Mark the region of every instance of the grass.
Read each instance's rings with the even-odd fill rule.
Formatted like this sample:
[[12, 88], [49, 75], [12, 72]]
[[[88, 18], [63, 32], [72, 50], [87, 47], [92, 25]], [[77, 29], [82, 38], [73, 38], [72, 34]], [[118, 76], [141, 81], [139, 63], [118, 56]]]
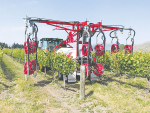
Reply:
[[[85, 92], [89, 92], [91, 90], [94, 92], [92, 96], [90, 98], [94, 97], [94, 98], [98, 100], [100, 105], [111, 108], [113, 111], [118, 112], [131, 112], [138, 113], [150, 112], [150, 97], [149, 99], [150, 94], [147, 94], [145, 93], [146, 79], [141, 78], [137, 77], [133, 79], [133, 78], [128, 79], [127, 80], [125, 76], [122, 77], [120, 85], [119, 82], [118, 77], [108, 75], [107, 78], [104, 78], [107, 80], [101, 80], [95, 83], [93, 83], [90, 85], [86, 84], [87, 91]], [[106, 82], [104, 83], [103, 81], [104, 81]]]
[[2, 69], [3, 65], [3, 61], [1, 66], [0, 64], [0, 92], [9, 88], [13, 86], [14, 85], [9, 79], [8, 81], [8, 77], [6, 76], [9, 76], [4, 74], [4, 70]]
[[[147, 84], [147, 82], [145, 78], [137, 77], [133, 78], [129, 78], [125, 75], [124, 74], [120, 80], [119, 81], [119, 77], [117, 77], [114, 75], [110, 75], [108, 71], [106, 75], [96, 82], [91, 82], [88, 80], [86, 80], [85, 91], [86, 96], [85, 100], [80, 100], [78, 99], [72, 102], [77, 104], [75, 105], [78, 106], [81, 110], [81, 112], [87, 112], [87, 110], [93, 112], [93, 109], [98, 107], [98, 105], [100, 109], [96, 109], [95, 111], [97, 112], [116, 113], [146, 113], [150, 112], [150, 93], [146, 93], [145, 90], [145, 88]], [[71, 84], [67, 84], [67, 87], [71, 88], [75, 87], [73, 88], [79, 89], [79, 82], [73, 85]], [[79, 94], [76, 94], [76, 98], [79, 98]], [[63, 83], [58, 81], [58, 83], [62, 84]], [[91, 103], [87, 105], [87, 103]], [[79, 106], [83, 105], [82, 106], [82, 107]]]
[[[145, 90], [147, 83], [145, 78], [138, 77], [132, 78], [123, 75], [121, 79], [114, 74], [110, 74], [106, 71], [105, 76], [101, 77], [101, 79], [96, 82], [91, 82], [88, 80], [86, 80], [85, 93], [85, 99], [81, 100], [79, 98], [79, 93], [76, 93], [74, 98], [70, 99], [72, 95], [64, 95], [64, 97], [70, 106], [76, 106], [81, 112], [98, 113], [150, 113], [150, 93], [146, 93]], [[5, 59], [3, 59], [2, 66], [3, 66], [0, 70], [0, 80], [1, 78], [0, 87], [0, 92], [6, 92], [5, 98], [0, 99], [0, 112], [21, 112], [19, 111], [26, 112], [34, 112], [38, 113], [47, 112], [53, 112], [51, 110], [52, 108], [54, 112], [66, 113], [68, 108], [62, 108], [61, 103], [53, 98], [47, 91], [43, 89], [43, 85], [56, 84], [50, 80], [51, 75], [50, 77], [47, 73], [47, 77], [42, 76], [38, 76], [38, 79], [42, 79], [41, 81], [37, 82], [31, 79], [31, 76], [28, 81], [25, 82], [22, 68], [23, 66], [4, 54]], [[79, 82], [75, 84], [66, 84], [68, 89], [72, 89], [72, 91], [78, 91], [80, 86]], [[56, 83], [63, 84], [63, 82], [55, 80]], [[39, 75], [43, 74], [41, 71]], [[10, 75], [13, 77], [6, 76]]]
[[[16, 62], [6, 55], [3, 56], [6, 58], [3, 58], [2, 65], [2, 66], [0, 69], [0, 74], [1, 72], [0, 79], [1, 79], [0, 86], [0, 90], [1, 94], [3, 91], [5, 95], [0, 95], [0, 112], [10, 113], [14, 112], [18, 113], [21, 112], [36, 113], [51, 112], [49, 111], [58, 113], [61, 111], [66, 111], [66, 109], [63, 109], [60, 102], [56, 101], [52, 95], [48, 94], [48, 92], [43, 89], [40, 85], [35, 87], [36, 81], [33, 81], [30, 76], [28, 80], [29, 81], [25, 81], [23, 71], [23, 65]], [[41, 76], [39, 78], [45, 79], [46, 81], [46, 78]], [[6, 74], [8, 75], [10, 76], [6, 76]], [[6, 87], [7, 85], [7, 89]]]

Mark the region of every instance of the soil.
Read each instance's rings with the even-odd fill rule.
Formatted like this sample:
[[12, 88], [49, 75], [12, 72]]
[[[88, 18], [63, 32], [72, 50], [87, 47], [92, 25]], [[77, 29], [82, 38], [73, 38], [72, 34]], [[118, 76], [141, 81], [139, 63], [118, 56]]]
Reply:
[[[35, 77], [31, 76], [29, 77], [34, 81], [35, 85], [34, 83], [35, 88], [37, 86], [43, 87], [42, 88], [40, 88], [41, 93], [42, 91], [47, 92], [47, 95], [52, 95], [53, 98], [57, 101], [61, 103], [61, 107], [65, 109], [64, 110], [55, 108], [49, 108], [45, 109], [45, 112], [48, 113], [65, 113], [63, 112], [72, 113], [78, 113], [82, 112], [91, 113], [97, 113], [96, 110], [99, 109], [105, 110], [106, 108], [99, 105], [98, 105], [91, 107], [97, 101], [96, 99], [92, 99], [92, 100], [86, 98], [91, 94], [87, 94], [85, 100], [80, 100], [79, 97], [79, 84], [66, 84], [66, 89], [63, 88], [60, 84], [56, 83], [52, 83], [52, 78], [50, 79], [45, 80], [41, 80], [38, 76], [34, 78]], [[9, 93], [8, 90], [3, 90], [5, 91], [0, 92], [0, 99], [4, 99], [8, 97], [11, 98], [13, 98], [15, 95]], [[23, 68], [24, 67], [15, 61], [12, 62], [14, 63], [13, 65], [18, 67], [22, 71]], [[93, 109], [91, 111], [89, 108], [89, 107]], [[10, 58], [9, 60], [14, 60]], [[73, 87], [76, 85], [78, 87]]]
[[78, 93], [74, 90], [76, 89], [67, 89], [69, 88], [64, 89], [61, 85], [56, 83], [53, 83], [49, 85], [46, 85], [50, 83], [50, 81], [48, 80], [41, 80], [37, 78], [31, 77], [33, 79], [38, 82], [34, 85], [37, 86], [41, 85], [39, 86], [41, 86], [43, 91], [46, 91], [53, 96], [55, 100], [59, 101], [61, 103], [61, 107], [62, 105], [64, 109], [65, 107], [68, 111], [68, 113], [80, 113], [80, 111], [76, 106], [76, 105], [72, 103], [71, 104], [67, 101], [72, 101], [76, 99], [76, 94]]

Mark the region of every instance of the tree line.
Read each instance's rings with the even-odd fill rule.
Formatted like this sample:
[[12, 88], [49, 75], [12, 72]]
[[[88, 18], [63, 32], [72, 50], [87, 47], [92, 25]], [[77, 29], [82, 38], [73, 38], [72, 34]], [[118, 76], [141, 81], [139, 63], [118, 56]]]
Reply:
[[0, 42], [0, 45], [1, 49], [6, 48], [24, 48], [23, 44], [13, 43], [12, 46], [8, 46], [8, 44], [6, 43]]

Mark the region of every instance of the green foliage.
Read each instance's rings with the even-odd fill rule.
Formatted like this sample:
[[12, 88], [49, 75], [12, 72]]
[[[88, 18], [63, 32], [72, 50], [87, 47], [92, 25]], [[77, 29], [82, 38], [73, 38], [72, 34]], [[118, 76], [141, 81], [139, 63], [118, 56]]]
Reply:
[[124, 44], [120, 44], [119, 47], [120, 51], [123, 51], [124, 49], [125, 44], [124, 46]]
[[[45, 53], [41, 50], [38, 49], [37, 52], [37, 56], [38, 54], [37, 59], [38, 63], [43, 65], [44, 66], [51, 67], [49, 68], [53, 71], [58, 71], [63, 74], [68, 75], [68, 74], [73, 72], [76, 68], [76, 62], [72, 57], [68, 58], [65, 54], [59, 53], [52, 53], [54, 52], [49, 53]], [[13, 58], [17, 58], [18, 60], [23, 62], [24, 60], [24, 49], [6, 49], [6, 48], [3, 50], [4, 52], [5, 53], [13, 57]], [[31, 54], [29, 59], [33, 59], [32, 55]], [[35, 54], [34, 57], [35, 59]]]
[[138, 61], [139, 61], [138, 64], [139, 67], [137, 71], [140, 72], [138, 73], [142, 75], [142, 76], [150, 78], [150, 53], [144, 53], [140, 52], [138, 56], [139, 56]]
[[48, 61], [49, 63], [48, 55], [43, 52], [42, 50], [38, 50], [37, 52], [38, 58], [37, 56], [38, 63], [43, 65], [44, 66], [49, 66], [49, 65]]
[[46, 54], [41, 50], [38, 50], [38, 63], [44, 65], [42, 66], [46, 66], [51, 67], [49, 68], [53, 71], [58, 71], [63, 74], [68, 75], [68, 74], [73, 72], [75, 70], [76, 66], [76, 61], [70, 57], [69, 59], [65, 54], [61, 53], [55, 53], [51, 52]]
[[[139, 75], [145, 77], [150, 77], [150, 53], [144, 53], [140, 51], [136, 53], [130, 54], [124, 54], [124, 52], [122, 51], [115, 53], [117, 54], [112, 53], [112, 55], [108, 50], [105, 54], [105, 69], [109, 71], [114, 71], [116, 70], [121, 74], [125, 72], [127, 72], [133, 75]], [[103, 59], [102, 55], [100, 58], [99, 56], [97, 61], [100, 63], [102, 63]]]
[[10, 56], [12, 56], [12, 54], [13, 50], [11, 49], [10, 49], [4, 48], [6, 49], [2, 49], [4, 50], [2, 51]]
[[0, 49], [0, 64], [1, 66], [2, 56], [3, 58], [3, 53]]
[[21, 62], [25, 61], [24, 60], [24, 49], [17, 49], [19, 48], [15, 49], [9, 49], [5, 48], [4, 50], [3, 48], [4, 53], [9, 54], [7, 55], [14, 57], [12, 58], [16, 58]]
[[56, 70], [63, 74], [64, 75], [68, 75], [69, 73], [73, 73], [73, 72], [76, 68], [75, 64], [76, 66], [76, 63], [73, 58], [72, 60], [72, 57], [68, 58], [65, 54], [60, 53], [56, 53], [58, 54], [55, 54], [54, 60], [55, 60], [54, 66]]
[[[105, 70], [111, 71], [115, 71], [116, 70], [121, 74], [125, 72], [127, 72], [133, 75], [137, 74], [138, 75], [145, 77], [150, 77], [150, 53], [144, 53], [140, 51], [136, 53], [130, 54], [124, 54], [124, 52], [122, 51], [115, 53], [117, 54], [112, 54], [108, 51], [106, 51], [105, 54]], [[65, 54], [59, 53], [53, 53], [53, 52], [45, 54], [42, 50], [38, 50], [37, 52], [38, 58], [37, 56], [38, 63], [43, 65], [44, 66], [51, 67], [49, 68], [53, 71], [59, 71], [60, 73], [68, 75], [68, 74], [73, 72], [76, 68], [76, 61], [72, 57], [68, 58]], [[8, 49], [4, 48], [2, 53], [1, 51], [0, 54], [0, 61], [3, 54], [3, 52], [13, 57], [19, 59], [19, 61], [24, 61], [24, 49]], [[101, 55], [100, 57], [96, 57], [98, 58], [97, 61], [98, 62], [102, 63], [103, 59], [103, 58]], [[94, 52], [92, 52], [92, 56], [95, 56]], [[32, 56], [33, 55], [30, 55], [30, 59], [33, 59]], [[35, 58], [35, 55], [34, 56]]]

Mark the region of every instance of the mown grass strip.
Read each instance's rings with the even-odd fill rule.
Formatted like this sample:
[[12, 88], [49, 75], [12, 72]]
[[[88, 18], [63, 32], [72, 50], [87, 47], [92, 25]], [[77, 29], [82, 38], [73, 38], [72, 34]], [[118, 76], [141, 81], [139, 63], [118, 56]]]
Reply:
[[[31, 113], [37, 112], [35, 113], [49, 112], [53, 112], [55, 111], [57, 113], [60, 111], [65, 112], [66, 110], [61, 107], [61, 103], [55, 100], [47, 91], [43, 90], [43, 88], [39, 86], [35, 86], [34, 84], [38, 83], [30, 78], [32, 77], [30, 77], [28, 81], [25, 81], [23, 71], [23, 65], [17, 62], [8, 56], [6, 55], [4, 55], [2, 62], [3, 62], [2, 66], [0, 69], [1, 76], [0, 77], [2, 84], [1, 84], [3, 87], [0, 87], [1, 88], [0, 101], [0, 112], [6, 112], [10, 113], [15, 112], [27, 112]], [[8, 87], [7, 86], [11, 86], [11, 85], [14, 87]], [[6, 89], [5, 87], [7, 87], [7, 89], [8, 90], [4, 90]]]
[[[107, 78], [98, 82], [93, 83], [88, 85], [86, 85], [87, 91], [87, 92], [92, 91], [93, 91], [93, 95], [90, 97], [98, 100], [100, 105], [110, 108], [115, 112], [128, 112], [139, 113], [150, 112], [149, 105], [150, 107], [150, 94], [146, 94], [145, 91], [146, 79], [141, 78], [137, 77], [129, 79], [125, 78], [127, 77], [122, 77], [121, 81], [119, 84], [118, 78], [113, 76], [108, 76]], [[138, 83], [141, 86], [139, 87], [138, 88]]]

